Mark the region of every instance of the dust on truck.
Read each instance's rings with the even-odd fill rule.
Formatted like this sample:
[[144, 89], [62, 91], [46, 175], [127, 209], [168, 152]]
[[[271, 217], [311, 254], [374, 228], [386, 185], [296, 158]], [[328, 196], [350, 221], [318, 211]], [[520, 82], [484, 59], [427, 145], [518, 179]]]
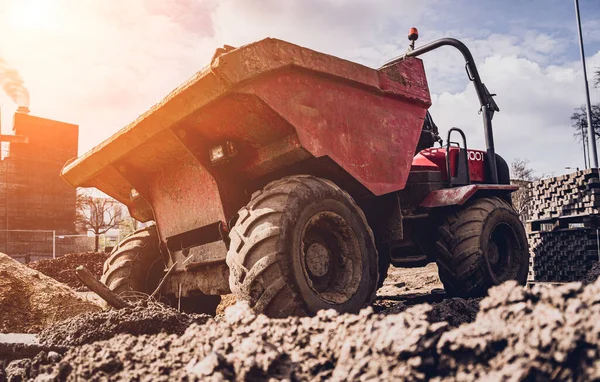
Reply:
[[[323, 308], [353, 313], [372, 302], [390, 267], [417, 267], [436, 261], [445, 290], [452, 295], [469, 296], [484, 294], [488, 288], [509, 279], [526, 282], [529, 254], [524, 229], [511, 204], [508, 166], [494, 150], [492, 116], [499, 109], [480, 78], [469, 49], [457, 39], [445, 38], [415, 49], [416, 29], [408, 36], [412, 43], [408, 52], [377, 70], [276, 39], [268, 38], [236, 49], [229, 46], [216, 51], [211, 63], [143, 115], [97, 147], [65, 166], [61, 176], [74, 187], [95, 187], [128, 206], [131, 216], [140, 221], [154, 223], [123, 240], [104, 265], [102, 281], [117, 294], [152, 293], [170, 270], [160, 289], [161, 297], [192, 311], [213, 312], [222, 295], [231, 293], [267, 316], [310, 315]], [[417, 56], [442, 46], [454, 46], [464, 55], [468, 75], [479, 97], [487, 150], [468, 150], [466, 136], [459, 128], [450, 129], [444, 144], [428, 111], [431, 101], [423, 64]]]

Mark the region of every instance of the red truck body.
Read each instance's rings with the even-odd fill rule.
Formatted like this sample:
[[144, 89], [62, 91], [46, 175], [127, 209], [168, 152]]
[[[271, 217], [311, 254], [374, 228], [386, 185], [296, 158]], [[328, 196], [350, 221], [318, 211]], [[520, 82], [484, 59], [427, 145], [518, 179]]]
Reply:
[[[310, 158], [328, 157], [376, 196], [404, 189], [407, 180], [426, 111], [431, 102], [422, 60], [408, 59], [384, 70], [377, 70], [275, 39], [266, 39], [220, 55], [206, 68], [169, 95], [160, 103], [108, 140], [65, 167], [61, 175], [74, 187], [95, 187], [127, 205], [133, 216], [142, 221], [155, 220], [163, 240], [175, 235], [218, 222], [225, 223], [245, 202], [243, 184]], [[238, 154], [226, 164], [214, 166], [209, 161], [209, 150], [224, 142], [234, 142]]]

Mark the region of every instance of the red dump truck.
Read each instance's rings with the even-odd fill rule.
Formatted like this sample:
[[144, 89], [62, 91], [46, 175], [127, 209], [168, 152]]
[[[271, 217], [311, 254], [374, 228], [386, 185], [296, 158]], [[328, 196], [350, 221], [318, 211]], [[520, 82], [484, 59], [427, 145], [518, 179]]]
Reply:
[[[485, 294], [488, 288], [509, 279], [526, 282], [529, 253], [524, 229], [511, 204], [508, 165], [493, 149], [492, 116], [499, 109], [481, 80], [469, 49], [459, 41], [448, 37], [414, 49], [415, 31], [409, 37], [413, 42], [407, 53], [375, 69], [279, 40], [268, 38], [236, 49], [228, 46], [217, 51], [210, 64], [156, 105], [106, 141], [64, 167], [62, 177], [74, 187], [95, 187], [125, 204], [136, 220], [154, 223], [123, 240], [105, 263], [102, 281], [115, 293], [140, 292], [151, 294], [163, 279], [159, 294], [191, 311], [213, 312], [223, 294], [233, 293], [238, 300], [247, 300], [256, 311], [275, 317], [312, 314], [323, 308], [352, 313], [371, 303], [390, 266], [414, 267], [436, 262], [447, 293], [465, 296]], [[423, 64], [417, 56], [442, 46], [454, 46], [464, 55], [468, 76], [478, 93], [487, 147], [485, 151], [468, 149], [466, 137], [459, 128], [449, 129], [444, 145], [428, 111], [431, 101]]]

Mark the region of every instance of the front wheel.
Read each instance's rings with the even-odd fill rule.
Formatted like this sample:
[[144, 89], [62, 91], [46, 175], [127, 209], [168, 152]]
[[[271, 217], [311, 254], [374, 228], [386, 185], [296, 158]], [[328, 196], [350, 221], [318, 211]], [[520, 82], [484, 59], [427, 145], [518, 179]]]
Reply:
[[528, 243], [524, 227], [513, 207], [506, 201], [497, 197], [488, 197], [474, 200], [460, 210], [447, 217], [445, 223], [438, 229], [437, 254], [436, 260], [439, 270], [439, 276], [447, 292], [453, 295], [468, 296], [476, 296], [485, 295], [490, 287], [508, 280], [516, 280], [522, 285], [526, 284], [529, 262]]
[[123, 240], [118, 246], [114, 248], [110, 256], [105, 262], [101, 280], [109, 289], [127, 299], [132, 300], [151, 294], [158, 285], [165, 273], [163, 261], [160, 254], [158, 233], [155, 224], [136, 231]]
[[269, 184], [261, 191], [254, 194], [250, 203], [239, 211], [239, 219], [230, 234], [230, 246], [227, 256], [227, 263], [230, 269], [230, 286], [237, 299], [248, 301], [255, 311], [274, 317], [283, 317], [291, 315], [311, 315], [322, 309], [334, 309], [341, 312], [356, 312], [374, 299], [378, 281], [378, 257], [372, 233], [364, 214], [349, 195], [330, 181], [310, 176], [292, 176]]

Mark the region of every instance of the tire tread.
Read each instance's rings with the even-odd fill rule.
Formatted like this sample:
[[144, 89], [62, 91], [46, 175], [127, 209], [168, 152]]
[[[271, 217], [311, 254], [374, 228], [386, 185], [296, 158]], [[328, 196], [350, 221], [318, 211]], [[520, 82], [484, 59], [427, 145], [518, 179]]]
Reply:
[[[370, 238], [374, 242], [373, 233], [364, 214], [349, 194], [341, 189], [331, 181], [308, 175], [297, 175], [283, 178], [270, 183], [261, 190], [254, 193], [248, 205], [240, 209], [238, 221], [230, 233], [231, 244], [227, 256], [227, 263], [230, 269], [230, 289], [239, 298], [246, 299], [255, 310], [272, 317], [280, 317], [291, 312], [306, 315], [306, 310], [302, 302], [290, 283], [283, 277], [285, 266], [277, 255], [277, 245], [280, 231], [279, 222], [291, 193], [302, 188], [316, 189], [329, 188], [340, 194], [353, 205], [364, 225]], [[369, 305], [375, 299], [377, 287], [368, 300]]]

